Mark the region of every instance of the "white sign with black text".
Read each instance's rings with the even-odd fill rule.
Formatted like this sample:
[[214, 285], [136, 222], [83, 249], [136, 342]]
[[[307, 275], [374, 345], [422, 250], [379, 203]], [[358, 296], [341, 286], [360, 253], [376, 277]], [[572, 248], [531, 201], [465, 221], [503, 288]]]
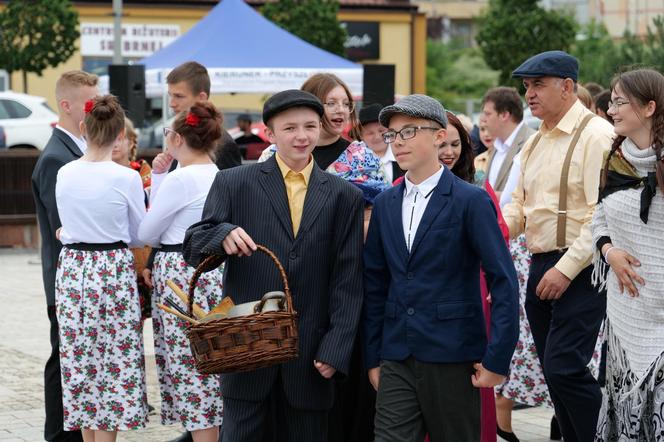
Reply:
[[[122, 24], [122, 57], [136, 58], [148, 56], [169, 44], [180, 36], [180, 26], [169, 24]], [[112, 57], [114, 45], [113, 23], [81, 23], [80, 27], [81, 39], [81, 56], [87, 56]]]

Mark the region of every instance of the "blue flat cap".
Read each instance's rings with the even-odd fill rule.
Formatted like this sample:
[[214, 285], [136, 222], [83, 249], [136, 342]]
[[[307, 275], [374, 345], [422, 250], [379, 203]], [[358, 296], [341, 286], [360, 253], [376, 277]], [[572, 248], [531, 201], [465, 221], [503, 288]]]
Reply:
[[295, 89], [282, 91], [273, 95], [264, 103], [262, 118], [265, 125], [274, 116], [286, 110], [296, 107], [306, 107], [312, 109], [321, 117], [324, 115], [324, 109], [322, 104], [318, 98], [312, 94], [308, 92]]
[[386, 107], [381, 110], [379, 116], [379, 122], [385, 127], [389, 127], [389, 123], [392, 116], [396, 114], [404, 114], [416, 118], [420, 118], [434, 121], [441, 125], [443, 128], [447, 128], [448, 122], [444, 107], [435, 99], [426, 95], [416, 94], [412, 94], [403, 98], [395, 104]]
[[551, 77], [568, 78], [577, 81], [579, 65], [578, 60], [574, 57], [563, 51], [556, 50], [543, 52], [528, 59], [512, 72], [512, 78], [536, 77], [553, 76]]

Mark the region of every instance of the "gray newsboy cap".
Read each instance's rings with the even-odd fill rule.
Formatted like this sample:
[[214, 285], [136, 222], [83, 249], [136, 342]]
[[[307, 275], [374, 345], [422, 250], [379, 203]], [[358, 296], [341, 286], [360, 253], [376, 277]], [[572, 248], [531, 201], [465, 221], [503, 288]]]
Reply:
[[382, 109], [379, 115], [379, 121], [384, 127], [388, 127], [391, 118], [396, 114], [404, 114], [412, 117], [425, 119], [434, 121], [440, 124], [443, 128], [447, 128], [448, 122], [444, 107], [435, 99], [425, 95], [417, 94], [405, 96], [395, 104]]
[[569, 78], [577, 82], [579, 65], [578, 60], [574, 57], [563, 51], [556, 50], [543, 52], [531, 57], [524, 62], [516, 69], [512, 73], [512, 77], [517, 78], [541, 77], [548, 76], [563, 78]]

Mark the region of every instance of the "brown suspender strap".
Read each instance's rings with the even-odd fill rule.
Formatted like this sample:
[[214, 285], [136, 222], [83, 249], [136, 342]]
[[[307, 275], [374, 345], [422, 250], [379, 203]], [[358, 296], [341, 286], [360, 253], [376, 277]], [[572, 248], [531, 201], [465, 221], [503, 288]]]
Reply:
[[[557, 232], [556, 243], [558, 248], [561, 249], [565, 247], [566, 243], [567, 202], [567, 186], [572, 155], [582, 131], [588, 123], [595, 115], [589, 114], [584, 117], [577, 129], [570, 143], [563, 165], [561, 173], [559, 193], [559, 199], [557, 217]], [[523, 170], [525, 171], [526, 165], [534, 149], [542, 137], [542, 132], [538, 131], [530, 147], [527, 157], [523, 159]], [[524, 202], [526, 196], [524, 187]]]
[[564, 161], [560, 180], [558, 209], [557, 216], [557, 247], [560, 249], [564, 248], [566, 244], [567, 203], [567, 197], [569, 172], [572, 156], [577, 143], [582, 132], [588, 123], [595, 115], [593, 114], [589, 114], [584, 117], [576, 131], [571, 141]]

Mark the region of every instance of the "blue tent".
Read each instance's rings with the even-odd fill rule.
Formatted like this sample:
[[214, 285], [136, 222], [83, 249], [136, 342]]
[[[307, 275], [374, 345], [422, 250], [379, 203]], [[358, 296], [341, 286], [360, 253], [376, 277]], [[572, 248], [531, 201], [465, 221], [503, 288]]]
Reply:
[[186, 61], [196, 61], [207, 67], [211, 77], [213, 93], [240, 92], [254, 93], [273, 92], [291, 88], [299, 88], [308, 77], [317, 72], [333, 72], [345, 80], [354, 93], [362, 94], [362, 66], [316, 47], [295, 36], [266, 19], [242, 0], [222, 0], [206, 16], [187, 32], [164, 48], [139, 62], [146, 66], [146, 79], [148, 96], [161, 95], [166, 74], [172, 68]]

